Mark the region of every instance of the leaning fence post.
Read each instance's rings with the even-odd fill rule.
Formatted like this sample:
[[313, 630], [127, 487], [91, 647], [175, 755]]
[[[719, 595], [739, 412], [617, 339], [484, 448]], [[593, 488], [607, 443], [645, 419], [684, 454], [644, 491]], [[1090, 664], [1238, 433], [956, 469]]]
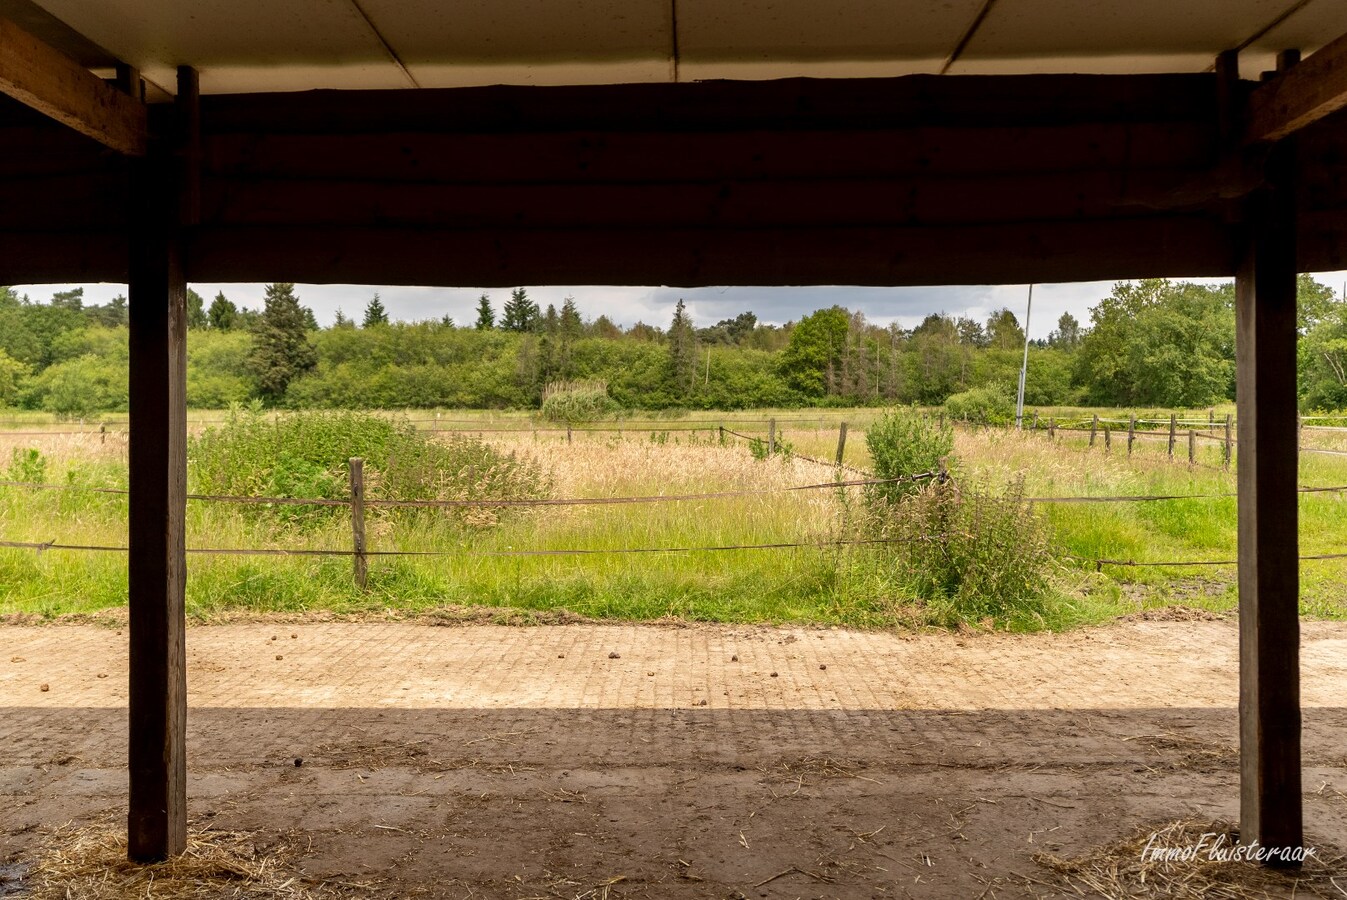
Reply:
[[1188, 459], [1190, 468], [1195, 462], [1196, 431], [1190, 428], [1188, 432]]
[[768, 452], [771, 456], [776, 453], [776, 421], [774, 417], [769, 420], [768, 445]]
[[365, 499], [363, 477], [363, 459], [358, 457], [349, 458], [351, 516], [354, 556], [354, 578], [356, 586], [362, 591], [366, 589], [368, 562], [367, 564], [364, 509]]
[[848, 423], [844, 421], [839, 424], [839, 434], [836, 455], [836, 464], [838, 467], [842, 466], [843, 462], [848, 429]]
[[1129, 457], [1132, 455], [1135, 436], [1136, 416], [1133, 412], [1129, 418], [1127, 442], [1127, 453]]
[[1177, 426], [1176, 415], [1171, 413], [1169, 426], [1168, 447], [1168, 457], [1173, 458], [1176, 442], [1176, 432]]
[[1231, 414], [1227, 414], [1225, 420], [1225, 434], [1223, 452], [1223, 467], [1229, 469], [1232, 459], [1232, 431], [1233, 423]]
[[1095, 446], [1099, 420], [1098, 414], [1097, 413], [1093, 415], [1090, 433], [1089, 446], [1091, 449]]

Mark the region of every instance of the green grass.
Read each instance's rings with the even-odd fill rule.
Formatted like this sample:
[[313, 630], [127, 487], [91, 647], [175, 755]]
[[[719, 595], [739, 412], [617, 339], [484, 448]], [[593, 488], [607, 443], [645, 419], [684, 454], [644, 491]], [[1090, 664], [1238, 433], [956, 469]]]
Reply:
[[[839, 536], [842, 510], [833, 490], [678, 503], [540, 509], [513, 516], [495, 528], [471, 529], [430, 514], [404, 519], [371, 512], [370, 549], [451, 552], [439, 557], [372, 558], [368, 591], [354, 589], [349, 558], [189, 556], [188, 614], [200, 621], [235, 612], [411, 613], [455, 605], [572, 613], [602, 619], [682, 619], [729, 622], [819, 623], [866, 627], [910, 627], [928, 621], [889, 553], [871, 548], [517, 557], [481, 555], [490, 551], [700, 546], [826, 540]], [[998, 623], [1013, 630], [1062, 629], [1168, 603], [1225, 611], [1235, 606], [1234, 567], [1094, 567], [1098, 558], [1147, 562], [1234, 559], [1236, 505], [1232, 498], [1145, 503], [1036, 504], [1060, 559], [1044, 615]], [[571, 446], [559, 432], [488, 435], [502, 446], [533, 455], [556, 476], [558, 496], [607, 496], [728, 490], [829, 480], [830, 469], [777, 459], [754, 460], [742, 440], [720, 446], [713, 422], [760, 435], [771, 410], [624, 422], [624, 433], [577, 433]], [[1030, 496], [1071, 495], [1234, 493], [1235, 474], [1221, 470], [1218, 443], [1199, 443], [1199, 468], [1187, 467], [1185, 440], [1171, 462], [1163, 440], [1138, 441], [1131, 459], [1116, 436], [1109, 456], [1080, 433], [1062, 434], [1054, 445], [1045, 435], [962, 428], [956, 438], [959, 477], [997, 488], [1023, 473]], [[114, 608], [125, 604], [126, 570], [124, 555], [0, 549], [0, 614], [64, 615]], [[0, 487], [0, 539], [119, 545], [126, 542], [125, 496]], [[190, 503], [187, 544], [194, 547], [348, 548], [349, 524], [340, 513], [293, 524], [248, 514], [236, 506]], [[95, 438], [15, 438], [0, 444], [0, 473], [13, 446], [38, 446], [46, 455], [48, 483], [125, 486], [125, 443]], [[776, 411], [780, 434], [800, 452], [830, 460], [836, 448], [838, 421], [850, 422], [846, 461], [868, 467], [864, 429], [877, 410]], [[1347, 497], [1328, 493], [1301, 495], [1301, 553], [1347, 551]], [[1347, 561], [1303, 563], [1301, 609], [1306, 616], [1347, 618]], [[1306, 485], [1347, 485], [1347, 456], [1304, 455], [1299, 480]], [[526, 426], [526, 415], [445, 411], [440, 419]], [[1305, 439], [1335, 449], [1344, 438], [1317, 431]], [[23, 426], [57, 425], [21, 415]]]

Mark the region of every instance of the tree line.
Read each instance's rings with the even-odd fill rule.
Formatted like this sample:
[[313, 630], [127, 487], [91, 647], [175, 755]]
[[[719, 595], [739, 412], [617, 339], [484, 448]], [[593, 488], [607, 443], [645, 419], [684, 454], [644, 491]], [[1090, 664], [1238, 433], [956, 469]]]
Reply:
[[[290, 283], [267, 284], [261, 310], [240, 307], [220, 292], [210, 303], [188, 291], [188, 403], [202, 409], [255, 400], [277, 407], [421, 408], [536, 408], [547, 383], [564, 380], [604, 380], [615, 403], [633, 409], [834, 406], [920, 403], [1005, 406], [1013, 397], [1026, 336], [1014, 313], [1003, 308], [984, 321], [934, 312], [912, 329], [871, 323], [863, 314], [834, 305], [782, 325], [761, 322], [752, 311], [705, 325], [695, 324], [681, 299], [665, 328], [639, 323], [623, 328], [604, 315], [586, 319], [575, 297], [543, 309], [520, 287], [497, 310], [488, 294], [480, 298], [473, 323], [460, 327], [450, 317], [416, 322], [392, 321], [376, 292], [357, 322], [338, 311], [334, 325], [321, 329]], [[1234, 399], [1234, 286], [1147, 279], [1120, 283], [1091, 309], [1089, 326], [1064, 313], [1048, 338], [1030, 342], [1026, 402], [1032, 406], [1198, 407]], [[57, 293], [40, 303], [0, 286], [0, 406], [41, 409], [72, 417], [127, 408], [127, 306], [125, 297], [86, 306], [81, 289]], [[1299, 282], [1300, 390], [1305, 409], [1347, 409], [1347, 305], [1326, 286], [1302, 275]]]

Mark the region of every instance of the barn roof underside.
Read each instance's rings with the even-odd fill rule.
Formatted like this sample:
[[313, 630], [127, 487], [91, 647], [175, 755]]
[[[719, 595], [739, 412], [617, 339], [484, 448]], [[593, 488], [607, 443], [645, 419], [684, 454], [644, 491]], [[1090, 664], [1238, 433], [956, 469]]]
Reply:
[[[1234, 268], [1247, 196], [1263, 182], [1264, 151], [1240, 144], [1238, 117], [1278, 51], [1295, 48], [1308, 58], [1347, 29], [1347, 0], [896, 0], [455, 0], [0, 0], [0, 15], [101, 76], [123, 63], [144, 77], [153, 123], [168, 118], [178, 65], [200, 73], [200, 137], [190, 159], [200, 207], [185, 238], [188, 276], [201, 281], [296, 280], [491, 286], [523, 283], [854, 284], [982, 283], [1229, 274]], [[0, 222], [0, 283], [125, 280], [132, 191], [129, 159], [6, 98], [0, 98], [0, 206], [23, 213]], [[1347, 268], [1347, 122], [1339, 111], [1300, 132], [1296, 152], [1300, 267], [1315, 270]], [[1232, 87], [1212, 70], [1217, 53], [1237, 49], [1244, 80]]]

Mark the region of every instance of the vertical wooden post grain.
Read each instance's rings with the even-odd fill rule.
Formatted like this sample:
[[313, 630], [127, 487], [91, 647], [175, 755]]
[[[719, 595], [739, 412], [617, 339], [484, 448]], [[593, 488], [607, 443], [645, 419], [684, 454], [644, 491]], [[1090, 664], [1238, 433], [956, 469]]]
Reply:
[[353, 457], [348, 460], [350, 479], [350, 503], [353, 544], [354, 580], [358, 589], [365, 590], [367, 585], [368, 563], [366, 551], [365, 504], [365, 491], [363, 477], [363, 458]]
[[836, 455], [836, 464], [839, 468], [843, 464], [845, 447], [847, 438], [848, 428], [848, 423], [844, 421], [839, 424], [839, 434]]

